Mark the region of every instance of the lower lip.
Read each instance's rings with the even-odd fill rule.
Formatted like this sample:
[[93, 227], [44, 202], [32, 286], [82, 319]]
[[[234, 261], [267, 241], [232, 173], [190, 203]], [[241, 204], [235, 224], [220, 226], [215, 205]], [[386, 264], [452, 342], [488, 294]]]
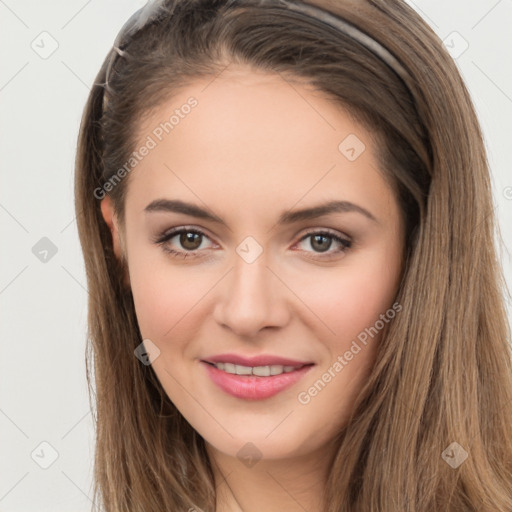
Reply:
[[223, 391], [235, 397], [250, 400], [259, 400], [271, 397], [288, 388], [297, 382], [311, 369], [313, 365], [306, 366], [294, 371], [277, 375], [265, 377], [253, 376], [242, 376], [228, 373], [219, 369], [212, 365], [202, 361], [201, 364], [206, 367], [207, 372], [214, 383]]

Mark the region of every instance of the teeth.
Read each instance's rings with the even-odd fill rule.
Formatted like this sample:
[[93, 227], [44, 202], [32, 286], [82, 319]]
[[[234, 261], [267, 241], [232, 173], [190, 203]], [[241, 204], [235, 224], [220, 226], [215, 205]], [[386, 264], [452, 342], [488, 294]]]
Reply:
[[298, 368], [291, 366], [276, 365], [264, 366], [250, 367], [228, 363], [213, 363], [220, 370], [221, 370], [231, 374], [244, 375], [254, 375], [263, 377], [268, 376], [279, 375], [283, 373], [288, 373], [293, 371]]
[[283, 373], [284, 369], [284, 367], [280, 365], [272, 365], [268, 368], [270, 369], [270, 375], [277, 375]]
[[260, 367], [256, 367], [252, 368], [252, 371], [253, 375], [261, 376], [262, 377], [266, 376], [270, 376], [271, 371], [270, 366], [258, 366]]
[[253, 368], [244, 366], [238, 365], [236, 365], [235, 368], [235, 373], [239, 375], [249, 375], [252, 373], [252, 369]]

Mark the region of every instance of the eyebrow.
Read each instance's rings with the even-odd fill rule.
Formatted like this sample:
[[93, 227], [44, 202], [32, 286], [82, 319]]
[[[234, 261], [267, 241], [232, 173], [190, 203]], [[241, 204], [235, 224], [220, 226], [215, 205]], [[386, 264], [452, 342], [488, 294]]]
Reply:
[[[310, 220], [333, 213], [352, 212], [360, 213], [373, 221], [378, 223], [376, 217], [366, 209], [358, 205], [348, 201], [330, 201], [330, 202], [312, 207], [293, 211], [287, 211], [282, 213], [278, 220], [278, 224], [290, 224], [301, 221]], [[158, 199], [151, 202], [144, 210], [146, 213], [157, 212], [168, 212], [179, 213], [211, 221], [226, 226], [226, 222], [221, 218], [214, 214], [194, 204], [178, 200], [162, 199]]]

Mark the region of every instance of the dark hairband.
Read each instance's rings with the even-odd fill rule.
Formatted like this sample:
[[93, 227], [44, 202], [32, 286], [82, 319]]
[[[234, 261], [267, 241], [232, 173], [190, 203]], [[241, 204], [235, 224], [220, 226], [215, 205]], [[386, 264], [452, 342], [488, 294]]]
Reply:
[[[408, 73], [391, 52], [370, 36], [355, 26], [327, 11], [313, 5], [294, 0], [259, 0], [258, 7], [279, 5], [291, 10], [304, 14], [347, 35], [361, 44], [377, 56], [391, 68], [405, 83]], [[114, 52], [107, 67], [104, 87], [108, 87], [109, 77], [112, 68], [118, 56], [125, 56], [123, 48], [133, 36], [145, 26], [155, 20], [165, 12], [162, 8], [167, 0], [148, 0], [145, 6], [134, 13], [122, 27], [115, 40], [113, 47]], [[229, 0], [227, 6], [237, 6], [237, 0]]]

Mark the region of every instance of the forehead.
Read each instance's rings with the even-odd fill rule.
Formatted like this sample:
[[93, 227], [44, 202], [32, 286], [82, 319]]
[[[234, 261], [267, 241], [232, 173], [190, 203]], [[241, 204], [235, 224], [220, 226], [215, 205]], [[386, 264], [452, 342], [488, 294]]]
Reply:
[[210, 198], [216, 197], [241, 208], [255, 202], [265, 205], [283, 207], [283, 197], [291, 205], [303, 197], [343, 195], [346, 200], [359, 198], [374, 201], [376, 196], [384, 197], [385, 187], [375, 155], [374, 143], [369, 133], [340, 106], [328, 100], [325, 94], [297, 81], [292, 81], [282, 75], [251, 71], [244, 68], [233, 68], [216, 77], [198, 80], [178, 92], [147, 117], [139, 131], [138, 148], [151, 139], [153, 147], [131, 173], [128, 196], [143, 198], [147, 201], [165, 193]]

